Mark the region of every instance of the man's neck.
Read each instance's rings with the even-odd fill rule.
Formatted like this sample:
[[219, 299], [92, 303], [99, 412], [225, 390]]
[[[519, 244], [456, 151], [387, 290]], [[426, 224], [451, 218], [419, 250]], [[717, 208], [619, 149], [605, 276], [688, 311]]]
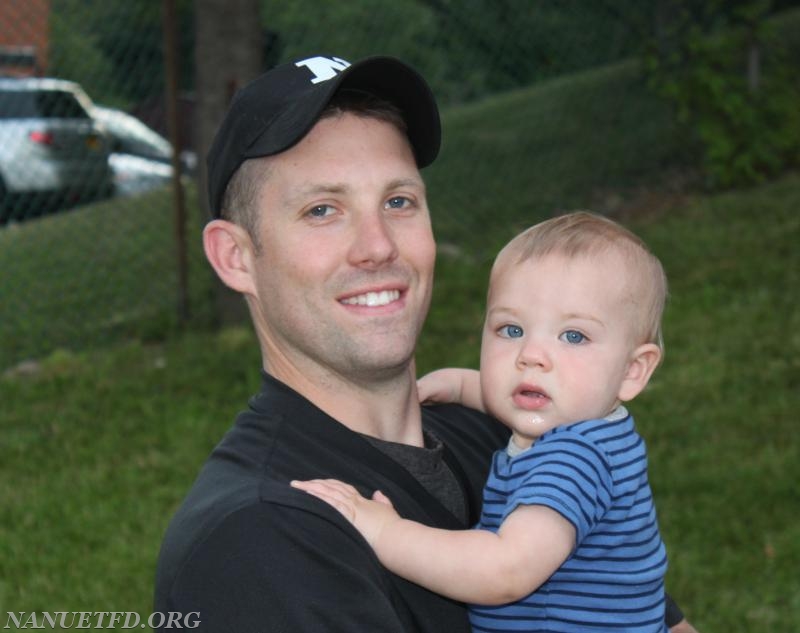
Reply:
[[323, 411], [353, 431], [383, 440], [416, 446], [424, 446], [421, 421], [421, 411], [418, 400], [413, 362], [409, 367], [390, 377], [379, 380], [372, 376], [365, 379], [352, 379], [319, 369], [315, 372], [296, 371], [286, 367], [271, 367], [265, 364], [266, 371], [302, 395]]

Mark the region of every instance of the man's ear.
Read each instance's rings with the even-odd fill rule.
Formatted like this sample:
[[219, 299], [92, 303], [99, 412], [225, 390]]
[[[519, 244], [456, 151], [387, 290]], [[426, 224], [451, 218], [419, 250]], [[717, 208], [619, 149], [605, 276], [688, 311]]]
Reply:
[[203, 243], [206, 256], [209, 262], [221, 280], [230, 288], [245, 295], [255, 295], [255, 283], [253, 277], [254, 246], [250, 237], [246, 230], [239, 226], [226, 220], [216, 219], [206, 225], [203, 232]]
[[633, 399], [644, 389], [658, 364], [661, 358], [661, 349], [653, 343], [646, 343], [638, 347], [632, 352], [630, 360], [618, 394], [619, 400], [625, 402]]

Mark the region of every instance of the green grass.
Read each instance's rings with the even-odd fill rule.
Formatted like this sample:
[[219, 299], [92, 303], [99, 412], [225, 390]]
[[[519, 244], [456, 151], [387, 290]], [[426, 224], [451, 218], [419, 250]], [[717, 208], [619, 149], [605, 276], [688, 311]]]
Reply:
[[160, 536], [182, 493], [190, 484], [201, 461], [224, 430], [235, 406], [243, 404], [257, 383], [257, 351], [248, 332], [231, 330], [212, 336], [188, 335], [172, 343], [150, 346], [135, 344], [81, 354], [58, 352], [44, 360], [33, 374], [0, 378], [0, 401], [4, 402], [0, 443], [2, 479], [0, 537], [0, 612], [46, 610], [125, 610], [149, 613], [154, 565]]
[[800, 626], [800, 582], [791, 562], [800, 555], [800, 525], [797, 520], [800, 497], [796, 483], [800, 468], [795, 426], [800, 398], [800, 311], [796, 308], [800, 283], [800, 221], [796, 213], [800, 199], [797, 176], [761, 189], [698, 200], [681, 215], [665, 218], [641, 231], [665, 261], [672, 280], [672, 299], [666, 322], [668, 344], [666, 361], [645, 401], [650, 418], [646, 424], [661, 515], [668, 521], [673, 565], [697, 575], [694, 579], [673, 575], [678, 592], [696, 595], [698, 613], [715, 614], [708, 622], [726, 630], [791, 631]]

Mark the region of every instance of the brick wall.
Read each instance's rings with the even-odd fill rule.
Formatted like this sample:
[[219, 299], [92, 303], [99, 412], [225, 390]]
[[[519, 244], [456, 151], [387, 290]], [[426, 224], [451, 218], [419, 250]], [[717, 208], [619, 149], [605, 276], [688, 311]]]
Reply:
[[0, 0], [0, 74], [11, 75], [47, 75], [49, 35], [50, 0]]

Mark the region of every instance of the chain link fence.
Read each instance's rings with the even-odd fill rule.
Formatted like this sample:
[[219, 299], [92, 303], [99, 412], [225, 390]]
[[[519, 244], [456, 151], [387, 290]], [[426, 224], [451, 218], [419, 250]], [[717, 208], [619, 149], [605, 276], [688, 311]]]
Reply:
[[[197, 191], [206, 141], [198, 131], [198, 106], [208, 97], [200, 77], [207, 64], [230, 73], [227, 96], [241, 83], [239, 53], [247, 47], [256, 72], [294, 56], [322, 53], [354, 59], [374, 54], [397, 55], [418, 68], [430, 82], [444, 112], [444, 143], [440, 160], [426, 172], [435, 229], [443, 251], [485, 256], [498, 246], [485, 238], [487, 225], [507, 224], [501, 240], [518, 228], [559, 209], [590, 206], [602, 211], [619, 211], [658, 174], [660, 188], [680, 181], [691, 145], [677, 131], [668, 105], [648, 91], [639, 58], [669, 20], [670, 0], [604, 2], [577, 0], [555, 3], [536, 0], [361, 0], [340, 3], [317, 0], [163, 0], [2, 0], [0, 10], [0, 370], [61, 347], [79, 349], [128, 337], [160, 339], [185, 326], [207, 327], [219, 319], [218, 289], [199, 248], [205, 201]], [[198, 41], [201, 24], [229, 27], [245, 14], [258, 17], [254, 39], [228, 31], [213, 48]], [[794, 2], [772, 3], [769, 11], [791, 9]]]

